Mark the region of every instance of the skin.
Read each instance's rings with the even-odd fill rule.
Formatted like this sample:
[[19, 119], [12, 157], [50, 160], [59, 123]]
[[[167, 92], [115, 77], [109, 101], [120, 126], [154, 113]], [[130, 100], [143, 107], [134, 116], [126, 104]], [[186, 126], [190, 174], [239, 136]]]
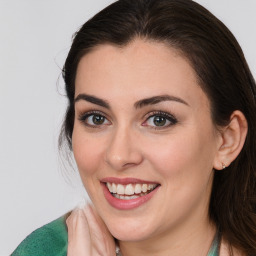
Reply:
[[114, 240], [104, 223], [98, 215], [93, 207], [88, 205], [81, 208], [75, 209], [67, 219], [68, 235], [68, 245], [67, 256], [83, 256], [87, 255], [94, 256], [111, 256], [115, 255], [115, 244]]
[[[112, 235], [119, 240], [120, 247], [123, 255], [180, 255], [206, 255], [216, 231], [215, 227], [208, 218], [208, 209], [213, 177], [213, 168], [221, 169], [222, 163], [219, 159], [224, 158], [224, 149], [220, 152], [225, 141], [222, 133], [218, 132], [211, 119], [209, 100], [198, 84], [195, 72], [187, 60], [176, 51], [160, 43], [152, 42], [137, 39], [123, 48], [110, 45], [101, 45], [83, 57], [78, 66], [75, 84], [75, 98], [82, 94], [91, 95], [108, 102], [110, 109], [81, 99], [75, 102], [75, 117], [72, 143], [75, 159], [84, 185], [99, 215]], [[134, 178], [156, 182], [161, 185], [158, 190], [150, 200], [139, 207], [131, 210], [118, 210], [109, 205], [104, 196], [100, 180], [107, 177]], [[163, 101], [156, 104], [135, 108], [134, 104], [140, 100], [159, 95], [172, 95], [181, 101], [172, 100]], [[162, 127], [156, 127], [153, 121], [155, 111], [161, 111], [172, 115], [178, 122], [168, 122]], [[97, 125], [92, 122], [92, 115], [83, 121], [80, 117], [91, 111], [97, 111], [97, 115], [105, 117], [103, 124]]]

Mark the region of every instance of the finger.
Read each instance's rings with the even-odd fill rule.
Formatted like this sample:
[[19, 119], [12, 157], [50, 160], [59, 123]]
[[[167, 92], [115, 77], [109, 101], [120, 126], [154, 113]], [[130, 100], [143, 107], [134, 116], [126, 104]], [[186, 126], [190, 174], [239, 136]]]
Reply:
[[70, 238], [70, 240], [73, 236], [74, 227], [76, 226], [77, 217], [76, 214], [77, 216], [76, 210], [73, 210], [69, 216], [66, 220], [66, 222], [68, 230], [68, 235]]
[[98, 212], [94, 209], [92, 205], [87, 205], [87, 206], [83, 208], [83, 210], [86, 216], [88, 223], [90, 231], [92, 242], [93, 240], [93, 249], [97, 249], [97, 254], [106, 256], [107, 255], [115, 255], [115, 244], [113, 236], [110, 233], [108, 229], [103, 221], [97, 213]]
[[68, 234], [68, 251], [67, 255], [70, 256], [79, 256], [92, 255], [91, 252], [91, 244], [90, 233], [88, 223], [85, 215], [83, 211], [79, 209], [75, 209], [72, 213], [67, 220]]

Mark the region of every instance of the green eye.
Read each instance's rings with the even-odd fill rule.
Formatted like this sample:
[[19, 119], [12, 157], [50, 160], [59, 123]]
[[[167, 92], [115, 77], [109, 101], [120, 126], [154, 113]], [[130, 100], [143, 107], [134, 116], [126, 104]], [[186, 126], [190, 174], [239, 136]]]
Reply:
[[174, 125], [177, 123], [177, 119], [172, 115], [168, 113], [164, 112], [158, 112], [154, 113], [150, 116], [147, 119], [143, 124], [143, 126], [148, 126], [154, 128], [166, 128], [170, 126]]
[[82, 114], [79, 118], [80, 121], [87, 126], [92, 127], [101, 127], [103, 125], [110, 125], [111, 123], [103, 114], [90, 112], [88, 113]]
[[156, 116], [154, 117], [153, 118], [153, 122], [155, 126], [164, 126], [166, 124], [167, 120], [165, 117], [161, 116]]

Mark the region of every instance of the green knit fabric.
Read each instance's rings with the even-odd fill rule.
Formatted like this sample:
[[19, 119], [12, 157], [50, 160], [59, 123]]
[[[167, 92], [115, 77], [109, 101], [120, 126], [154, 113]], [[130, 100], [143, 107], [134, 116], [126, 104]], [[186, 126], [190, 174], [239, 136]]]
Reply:
[[217, 232], [212, 243], [211, 247], [207, 256], [219, 256], [220, 239], [220, 234], [221, 233]]
[[67, 242], [68, 238], [67, 233], [67, 229], [65, 221], [65, 216], [64, 216], [38, 229], [31, 233], [28, 237], [24, 239], [14, 252], [10, 255], [13, 256], [67, 256]]
[[[64, 216], [38, 229], [33, 232], [25, 239], [21, 243], [17, 248], [11, 255], [12, 256], [67, 256], [67, 246], [68, 240], [67, 229], [65, 221], [66, 217]], [[218, 233], [216, 235], [209, 252], [207, 256], [219, 256], [219, 246], [220, 238]]]

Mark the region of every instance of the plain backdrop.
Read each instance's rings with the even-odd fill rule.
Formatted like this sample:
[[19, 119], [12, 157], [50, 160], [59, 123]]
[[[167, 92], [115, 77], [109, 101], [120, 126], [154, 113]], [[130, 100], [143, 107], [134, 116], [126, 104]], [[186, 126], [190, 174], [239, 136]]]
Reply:
[[[0, 256], [9, 255], [24, 238], [35, 229], [57, 218], [73, 208], [79, 203], [82, 197], [86, 196], [75, 170], [61, 164], [57, 143], [59, 133], [65, 110], [66, 99], [63, 95], [63, 81], [61, 77], [61, 69], [70, 46], [72, 35], [84, 22], [101, 9], [113, 1], [105, 0], [0, 0], [0, 208]], [[256, 0], [197, 0], [211, 11], [227, 25], [241, 44], [250, 67], [255, 77], [256, 71], [256, 33], [255, 29], [256, 21]]]

